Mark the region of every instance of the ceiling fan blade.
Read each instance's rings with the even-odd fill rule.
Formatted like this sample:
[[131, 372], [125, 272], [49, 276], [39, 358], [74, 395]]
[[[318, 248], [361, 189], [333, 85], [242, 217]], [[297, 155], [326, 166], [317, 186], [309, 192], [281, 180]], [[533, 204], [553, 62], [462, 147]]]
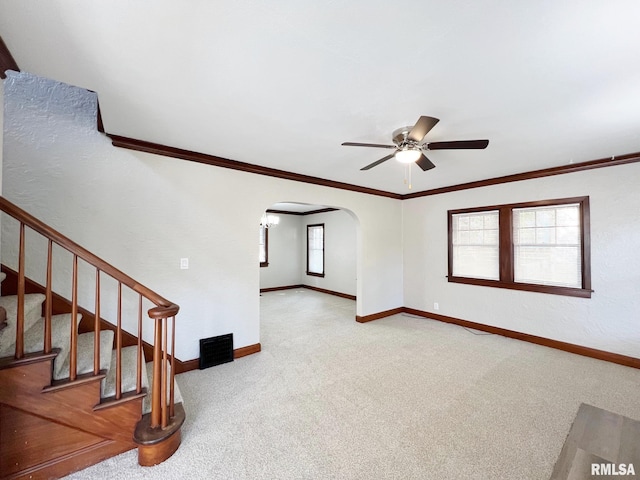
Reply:
[[360, 170], [365, 171], [363, 170], [368, 170], [390, 159], [394, 157], [394, 154], [390, 154], [360, 169]]
[[349, 142], [345, 142], [340, 145], [345, 146], [354, 146], [365, 147], [386, 148], [394, 148], [392, 149], [398, 148], [394, 145], [375, 144], [365, 143]]
[[409, 133], [406, 139], [412, 140], [416, 142], [420, 142], [425, 136], [439, 121], [439, 119], [431, 117], [425, 116], [421, 116], [416, 123]]
[[416, 164], [424, 171], [426, 171], [435, 168], [435, 166], [423, 153], [420, 158], [416, 161]]
[[437, 150], [460, 149], [483, 149], [487, 147], [489, 143], [489, 140], [468, 140], [466, 141], [455, 141], [433, 142], [426, 145], [429, 150]]

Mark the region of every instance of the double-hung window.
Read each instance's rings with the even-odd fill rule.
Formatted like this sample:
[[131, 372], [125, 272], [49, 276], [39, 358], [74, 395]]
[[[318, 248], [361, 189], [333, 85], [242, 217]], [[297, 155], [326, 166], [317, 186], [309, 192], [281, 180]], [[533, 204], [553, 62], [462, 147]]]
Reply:
[[324, 224], [307, 225], [307, 263], [306, 274], [308, 275], [324, 277]]
[[571, 198], [448, 211], [449, 236], [449, 252], [448, 278], [450, 282], [463, 283], [583, 297], [591, 297], [590, 262], [589, 197]]

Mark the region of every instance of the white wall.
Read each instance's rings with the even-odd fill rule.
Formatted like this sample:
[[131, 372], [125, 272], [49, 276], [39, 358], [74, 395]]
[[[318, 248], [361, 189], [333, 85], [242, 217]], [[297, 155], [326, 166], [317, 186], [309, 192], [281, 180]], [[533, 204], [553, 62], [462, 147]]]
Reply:
[[301, 263], [302, 238], [301, 233], [301, 216], [281, 214], [277, 214], [281, 222], [275, 227], [268, 230], [268, 266], [260, 268], [260, 288], [271, 288], [302, 284], [302, 274], [304, 267]]
[[[357, 287], [356, 275], [357, 265], [357, 222], [351, 214], [343, 209], [334, 211], [309, 215], [293, 215], [279, 214], [280, 224], [269, 231], [269, 266], [260, 269], [260, 289], [302, 284], [356, 296]], [[308, 224], [325, 224], [325, 276], [321, 277], [306, 275], [306, 228]]]
[[[308, 285], [350, 295], [356, 295], [357, 222], [347, 211], [339, 210], [335, 211], [304, 216], [302, 223], [302, 237], [303, 246], [301, 254], [302, 271], [302, 283]], [[325, 277], [306, 275], [306, 227], [313, 224], [324, 224], [325, 258]]]
[[[403, 201], [404, 230], [404, 306], [432, 312], [434, 302], [438, 302], [440, 309], [437, 313], [485, 324], [640, 358], [640, 235], [640, 163], [626, 165], [426, 197]], [[447, 283], [447, 210], [519, 202], [579, 196], [590, 195], [591, 223], [591, 263], [593, 296], [588, 299], [452, 283]]]
[[[402, 258], [401, 201], [225, 169], [149, 154], [114, 148], [108, 139], [95, 131], [95, 98], [84, 90], [51, 83], [23, 74], [15, 74], [5, 85], [6, 114], [5, 121], [4, 196], [157, 292], [182, 306], [178, 318], [177, 356], [181, 361], [198, 357], [198, 338], [233, 332], [235, 347], [260, 343], [259, 312], [260, 267], [256, 259], [257, 241], [256, 224], [265, 208], [281, 200], [346, 208], [358, 218], [359, 225], [357, 315], [366, 315], [402, 306]], [[10, 266], [16, 246], [3, 238], [2, 256]], [[190, 269], [179, 270], [180, 257], [190, 257]]]

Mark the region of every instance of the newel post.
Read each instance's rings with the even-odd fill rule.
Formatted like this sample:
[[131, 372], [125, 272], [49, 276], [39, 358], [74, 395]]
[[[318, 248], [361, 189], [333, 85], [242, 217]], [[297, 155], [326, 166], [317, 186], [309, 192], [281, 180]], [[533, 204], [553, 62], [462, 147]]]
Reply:
[[161, 376], [162, 356], [162, 318], [155, 318], [154, 348], [153, 359], [153, 380], [151, 404], [151, 422], [150, 426], [153, 428], [157, 428], [161, 426], [161, 412], [162, 408], [161, 404], [162, 400], [161, 395], [161, 384], [162, 380]]

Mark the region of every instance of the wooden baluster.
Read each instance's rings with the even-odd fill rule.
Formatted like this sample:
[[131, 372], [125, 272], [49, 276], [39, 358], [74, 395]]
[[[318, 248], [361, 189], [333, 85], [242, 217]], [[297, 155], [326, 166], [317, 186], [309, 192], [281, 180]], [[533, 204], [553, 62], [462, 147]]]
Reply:
[[122, 320], [122, 283], [118, 281], [118, 296], [117, 319], [116, 344], [116, 399], [120, 399], [122, 395], [122, 377], [121, 353], [122, 345], [122, 330], [121, 326]]
[[144, 363], [144, 359], [142, 347], [142, 310], [143, 298], [141, 294], [139, 295], [138, 318], [138, 331], [137, 354], [136, 384], [136, 392], [139, 393], [142, 391], [142, 370]]
[[169, 386], [170, 390], [170, 398], [169, 405], [170, 409], [169, 414], [171, 419], [175, 416], [174, 401], [174, 387], [175, 365], [175, 316], [172, 317], [171, 342], [171, 361], [170, 368], [171, 366], [170, 375], [170, 382]]
[[53, 244], [52, 240], [48, 241], [47, 263], [46, 280], [45, 303], [45, 312], [44, 335], [44, 353], [50, 353], [52, 349], [51, 329], [52, 313], [52, 262]]
[[151, 420], [150, 424], [151, 428], [156, 428], [160, 426], [161, 420], [161, 362], [162, 354], [161, 350], [162, 332], [162, 319], [155, 319], [154, 343], [153, 374], [152, 397], [152, 401]]
[[94, 332], [94, 376], [99, 374], [101, 365], [100, 364], [100, 270], [96, 267], [96, 275], [95, 298], [95, 303]]
[[163, 347], [162, 370], [161, 396], [162, 400], [162, 428], [166, 428], [168, 422], [167, 413], [167, 368], [168, 364], [167, 353], [167, 319], [166, 317], [162, 319], [163, 325]]
[[72, 381], [77, 378], [77, 350], [78, 330], [76, 321], [78, 312], [77, 289], [78, 291], [78, 256], [74, 254], [73, 261], [72, 286], [72, 308], [71, 315], [70, 348], [70, 380]]
[[15, 359], [21, 359], [24, 355], [24, 318], [25, 284], [25, 227], [24, 223], [20, 222], [19, 237], [19, 248], [18, 271], [17, 312], [16, 329]]

